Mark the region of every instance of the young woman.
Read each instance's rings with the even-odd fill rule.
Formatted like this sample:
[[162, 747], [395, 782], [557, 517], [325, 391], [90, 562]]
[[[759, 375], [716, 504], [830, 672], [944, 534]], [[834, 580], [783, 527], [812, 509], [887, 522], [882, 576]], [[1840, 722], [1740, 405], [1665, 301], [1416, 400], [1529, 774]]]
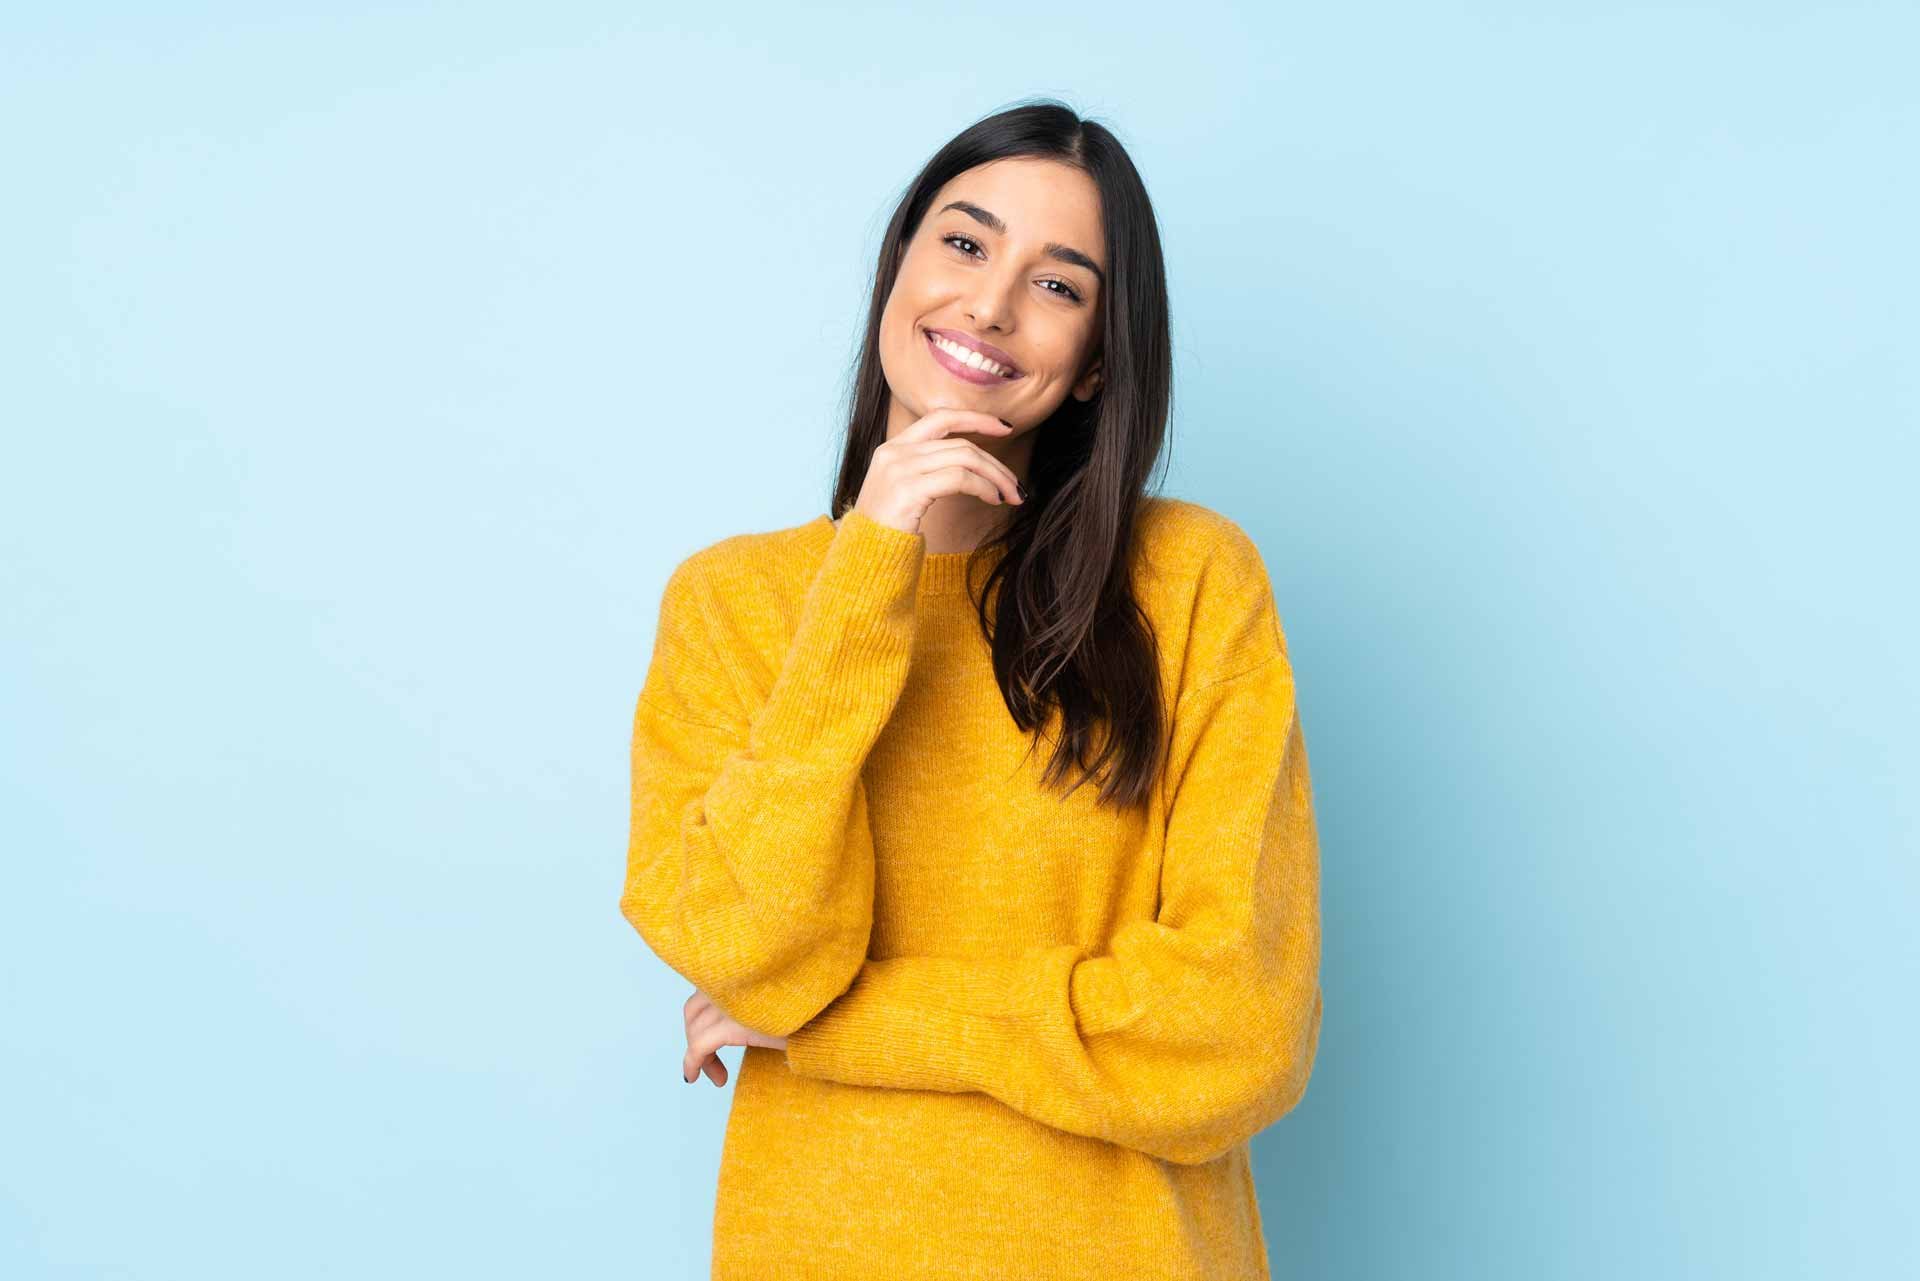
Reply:
[[1239, 525], [1199, 504], [1144, 494], [1171, 397], [1169, 323], [1161, 241], [1141, 178], [1110, 131], [1045, 101], [982, 119], [938, 151], [906, 192], [882, 243], [833, 510], [796, 527], [730, 537], [693, 553], [670, 575], [634, 724], [631, 835], [621, 910], [651, 948], [697, 989], [686, 1005], [682, 1079], [727, 1082], [720, 1046], [744, 1046], [726, 1133], [713, 1226], [714, 1278], [1263, 1277], [1268, 1273], [1247, 1142], [1304, 1096], [1321, 1027], [1318, 849], [1306, 752], [1284, 636], [1261, 555]]

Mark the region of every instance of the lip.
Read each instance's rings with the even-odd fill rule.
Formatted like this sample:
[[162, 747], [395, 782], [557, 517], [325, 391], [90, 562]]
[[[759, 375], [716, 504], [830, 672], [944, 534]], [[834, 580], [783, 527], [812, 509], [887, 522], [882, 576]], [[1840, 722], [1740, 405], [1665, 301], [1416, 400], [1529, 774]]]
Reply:
[[1018, 368], [1017, 364], [1000, 349], [955, 331], [935, 328], [925, 328], [926, 344], [934, 359], [956, 377], [976, 385], [991, 386], [1012, 384], [1025, 376], [1024, 370], [1016, 373], [1010, 378], [976, 369], [954, 358], [934, 343], [933, 338], [937, 336], [961, 345], [977, 349], [985, 356], [1008, 368]]

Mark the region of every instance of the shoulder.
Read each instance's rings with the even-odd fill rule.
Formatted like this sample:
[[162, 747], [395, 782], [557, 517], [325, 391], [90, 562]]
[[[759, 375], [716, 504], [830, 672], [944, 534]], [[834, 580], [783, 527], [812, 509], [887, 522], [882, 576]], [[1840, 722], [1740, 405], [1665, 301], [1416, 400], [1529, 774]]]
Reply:
[[1286, 650], [1285, 635], [1265, 558], [1249, 531], [1228, 515], [1190, 500], [1153, 496], [1145, 501], [1136, 529], [1136, 590], [1178, 662], [1178, 683], [1183, 686], [1217, 681], [1257, 666]]
[[1199, 614], [1258, 612], [1273, 608], [1273, 591], [1265, 559], [1255, 540], [1244, 527], [1226, 514], [1192, 501], [1165, 497], [1147, 498], [1136, 531], [1136, 568], [1143, 594], [1169, 598]]
[[741, 663], [753, 664], [758, 653], [775, 654], [790, 628], [796, 598], [811, 580], [810, 560], [816, 565], [833, 530], [827, 516], [801, 524], [730, 535], [701, 544], [680, 558], [668, 574], [660, 599], [648, 685], [650, 701], [681, 719], [710, 725], [731, 724], [738, 718], [738, 700], [733, 697]]
[[804, 585], [831, 538], [834, 527], [825, 515], [800, 523], [770, 529], [736, 533], [702, 544], [683, 557], [670, 572], [663, 595], [663, 611], [693, 609], [703, 614], [725, 602], [741, 602], [769, 595], [781, 595], [797, 581]]
[[1165, 495], [1147, 495], [1140, 502], [1137, 530], [1144, 544], [1157, 542], [1182, 533], [1200, 530], [1225, 519], [1220, 513], [1193, 501]]

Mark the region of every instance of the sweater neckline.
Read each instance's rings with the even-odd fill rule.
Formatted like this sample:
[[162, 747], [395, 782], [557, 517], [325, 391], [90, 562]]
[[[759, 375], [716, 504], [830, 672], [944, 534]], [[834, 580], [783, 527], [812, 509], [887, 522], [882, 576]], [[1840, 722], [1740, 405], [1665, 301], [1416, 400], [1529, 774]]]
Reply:
[[[941, 553], [923, 552], [916, 594], [923, 596], [947, 596], [964, 595], [967, 587], [967, 570], [969, 558], [977, 555], [989, 566], [1005, 551], [1003, 546], [988, 544], [970, 551]], [[830, 514], [821, 514], [804, 526], [812, 542], [822, 554], [839, 528]], [[984, 580], [984, 569], [979, 576]]]

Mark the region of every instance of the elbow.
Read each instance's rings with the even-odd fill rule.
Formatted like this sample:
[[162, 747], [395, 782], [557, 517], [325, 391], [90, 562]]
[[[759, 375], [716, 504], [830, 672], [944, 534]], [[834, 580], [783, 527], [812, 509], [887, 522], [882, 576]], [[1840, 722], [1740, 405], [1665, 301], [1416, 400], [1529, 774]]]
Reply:
[[1250, 1053], [1237, 1056], [1234, 1067], [1220, 1075], [1225, 1084], [1216, 1095], [1217, 1105], [1190, 1113], [1178, 1123], [1143, 1137], [1135, 1146], [1161, 1160], [1180, 1165], [1202, 1165], [1221, 1159], [1295, 1109], [1304, 1098], [1316, 1058], [1323, 1004], [1317, 988], [1310, 1008], [1291, 1034], [1266, 1039]]
[[1160, 1160], [1179, 1165], [1193, 1166], [1211, 1163], [1241, 1147], [1293, 1109], [1304, 1095], [1305, 1078], [1289, 1076], [1272, 1090], [1237, 1108], [1196, 1119], [1194, 1123], [1169, 1128], [1144, 1136], [1133, 1145]]
[[770, 1036], [785, 1037], [806, 1024], [852, 985], [866, 959], [867, 943], [863, 936], [857, 945], [832, 941], [809, 949], [785, 964], [758, 964], [738, 973], [716, 976], [704, 990], [732, 1018], [747, 1027]]
[[1192, 1119], [1189, 1124], [1169, 1128], [1152, 1136], [1136, 1146], [1159, 1159], [1177, 1165], [1196, 1166], [1211, 1163], [1242, 1147], [1291, 1109], [1303, 1094], [1289, 1083], [1253, 1098], [1240, 1106]]
[[1240, 1148], [1269, 1123], [1260, 1106], [1249, 1104], [1227, 1110], [1190, 1115], [1177, 1124], [1164, 1124], [1137, 1135], [1127, 1145], [1166, 1163], [1184, 1166], [1198, 1166], [1212, 1163]]
[[1208, 1164], [1221, 1158], [1247, 1141], [1247, 1136], [1238, 1135], [1224, 1140], [1215, 1132], [1205, 1134], [1167, 1135], [1152, 1143], [1142, 1145], [1141, 1150], [1161, 1161], [1182, 1166], [1196, 1166]]
[[1273, 1050], [1265, 1059], [1266, 1070], [1261, 1074], [1260, 1104], [1255, 1113], [1254, 1134], [1296, 1109], [1305, 1096], [1316, 1059], [1323, 1012], [1323, 992], [1316, 983], [1311, 1003], [1304, 1007], [1304, 1013], [1270, 1041]]
[[777, 927], [745, 915], [691, 929], [682, 921], [664, 920], [630, 892], [621, 897], [621, 913], [666, 964], [740, 1024], [767, 1035], [783, 1037], [805, 1024], [853, 983], [867, 957], [872, 919], [842, 922], [825, 919], [780, 922]]

